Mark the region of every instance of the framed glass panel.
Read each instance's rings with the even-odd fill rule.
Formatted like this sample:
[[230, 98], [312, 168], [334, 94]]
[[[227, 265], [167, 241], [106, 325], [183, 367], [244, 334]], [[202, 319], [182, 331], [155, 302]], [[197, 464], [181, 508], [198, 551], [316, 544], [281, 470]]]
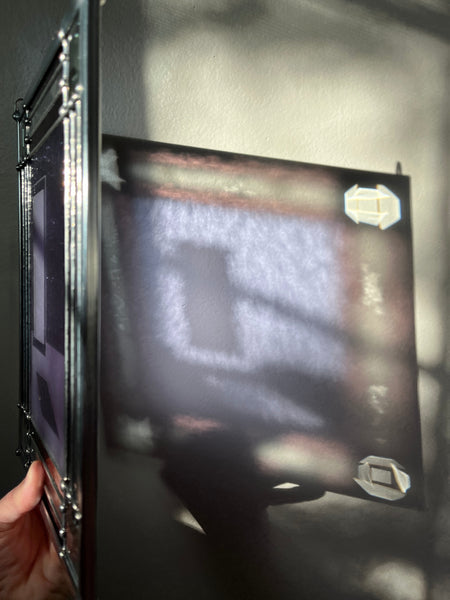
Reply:
[[77, 591], [85, 599], [94, 595], [94, 570], [85, 566], [92, 563], [95, 529], [97, 333], [98, 265], [98, 181], [97, 170], [99, 137], [98, 114], [98, 2], [86, 1], [74, 3], [49, 51], [44, 67], [25, 99], [17, 102], [14, 117], [18, 126], [20, 207], [22, 358], [19, 452], [26, 468], [36, 458], [42, 462], [46, 475], [42, 509], [61, 558], [65, 563]]

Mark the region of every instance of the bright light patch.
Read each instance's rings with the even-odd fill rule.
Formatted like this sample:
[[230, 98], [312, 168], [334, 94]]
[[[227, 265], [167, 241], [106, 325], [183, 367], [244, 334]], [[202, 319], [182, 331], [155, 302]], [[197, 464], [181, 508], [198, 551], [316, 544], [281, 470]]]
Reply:
[[201, 526], [189, 510], [185, 508], [181, 508], [174, 513], [174, 519], [184, 525], [200, 533], [205, 535], [205, 532]]
[[291, 489], [300, 487], [299, 485], [294, 483], [287, 482], [274, 486], [273, 490], [274, 489]]
[[382, 230], [386, 229], [401, 219], [401, 203], [399, 198], [390, 190], [386, 186], [378, 185], [374, 188], [360, 188], [357, 184], [344, 193], [345, 203], [345, 214], [358, 224], [363, 223], [378, 227]]
[[371, 595], [378, 600], [425, 600], [427, 595], [425, 575], [422, 570], [415, 565], [405, 561], [398, 560], [396, 561], [384, 562], [371, 567], [368, 573], [365, 581], [367, 590]]

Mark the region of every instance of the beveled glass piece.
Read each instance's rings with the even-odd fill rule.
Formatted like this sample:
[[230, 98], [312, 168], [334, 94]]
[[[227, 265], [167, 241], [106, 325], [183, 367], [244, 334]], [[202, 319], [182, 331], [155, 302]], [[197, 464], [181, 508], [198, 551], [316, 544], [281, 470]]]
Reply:
[[396, 501], [405, 497], [411, 486], [411, 481], [409, 475], [405, 472], [403, 467], [395, 460], [388, 458], [373, 456], [368, 456], [359, 463], [358, 470], [358, 477], [353, 479], [359, 485], [370, 495], [382, 499], [390, 501]]
[[355, 185], [344, 193], [345, 202], [345, 213], [354, 221], [358, 224], [362, 223], [378, 227], [382, 230], [386, 229], [396, 223], [401, 219], [401, 203], [399, 198], [389, 189], [383, 185], [379, 184], [374, 188], [366, 188]]

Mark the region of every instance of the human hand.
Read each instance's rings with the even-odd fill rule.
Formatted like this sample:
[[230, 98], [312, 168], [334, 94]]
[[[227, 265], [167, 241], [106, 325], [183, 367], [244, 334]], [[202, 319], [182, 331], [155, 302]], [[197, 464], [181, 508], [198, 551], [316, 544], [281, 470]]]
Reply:
[[43, 492], [44, 480], [43, 466], [38, 462], [33, 462], [25, 479], [15, 488], [0, 500], [0, 600], [66, 600], [73, 597], [72, 588], [66, 571], [51, 541], [38, 506]]

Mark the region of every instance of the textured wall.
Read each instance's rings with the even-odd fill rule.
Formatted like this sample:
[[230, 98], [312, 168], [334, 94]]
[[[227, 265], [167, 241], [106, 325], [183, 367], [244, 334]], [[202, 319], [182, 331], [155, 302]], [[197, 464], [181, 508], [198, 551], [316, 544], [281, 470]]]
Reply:
[[[232, 151], [374, 170], [393, 171], [399, 159], [412, 181], [418, 352], [425, 461], [430, 509], [424, 514], [396, 511], [330, 495], [321, 501], [296, 508], [305, 526], [303, 534], [319, 535], [317, 545], [307, 551], [312, 565], [320, 563], [320, 555], [331, 562], [316, 570], [330, 583], [357, 594], [359, 589], [379, 600], [425, 600], [432, 590], [434, 599], [444, 598], [450, 587], [444, 568], [450, 559], [447, 471], [448, 432], [445, 427], [445, 402], [449, 385], [445, 366], [448, 245], [449, 44], [445, 36], [445, 1], [423, 2], [322, 0], [159, 0], [108, 1], [103, 10], [103, 128], [105, 132]], [[0, 405], [1, 493], [21, 475], [14, 456], [18, 368], [18, 325], [15, 130], [11, 116], [14, 100], [25, 92], [68, 3], [60, 0], [5, 0], [0, 43], [2, 82], [0, 89], [0, 314], [2, 399]], [[368, 553], [354, 569], [354, 547], [350, 542], [363, 538], [366, 522], [387, 524], [380, 534], [380, 552]], [[331, 540], [341, 540], [343, 551], [324, 553]], [[390, 555], [385, 554], [389, 535], [398, 538]], [[301, 556], [305, 549], [293, 548]]]
[[447, 475], [448, 434], [445, 430], [445, 398], [449, 391], [444, 359], [448, 334], [445, 311], [448, 264], [448, 156], [449, 128], [448, 101], [449, 47], [445, 32], [445, 2], [422, 2], [322, 0], [233, 1], [201, 0], [139, 1], [131, 6], [117, 0], [109, 0], [104, 10], [103, 63], [103, 128], [105, 132], [209, 148], [381, 171], [393, 171], [398, 160], [412, 180], [417, 342], [420, 377], [419, 383], [429, 510], [423, 514], [380, 507], [329, 494], [321, 501], [277, 511], [281, 532], [284, 519], [298, 518], [303, 547], [292, 541], [292, 553], [300, 563], [313, 565], [311, 580], [304, 576], [304, 586], [320, 595], [317, 579], [344, 597], [371, 597], [383, 600], [425, 600], [432, 592], [435, 599], [447, 597], [450, 581], [445, 578], [445, 565], [450, 558]]

